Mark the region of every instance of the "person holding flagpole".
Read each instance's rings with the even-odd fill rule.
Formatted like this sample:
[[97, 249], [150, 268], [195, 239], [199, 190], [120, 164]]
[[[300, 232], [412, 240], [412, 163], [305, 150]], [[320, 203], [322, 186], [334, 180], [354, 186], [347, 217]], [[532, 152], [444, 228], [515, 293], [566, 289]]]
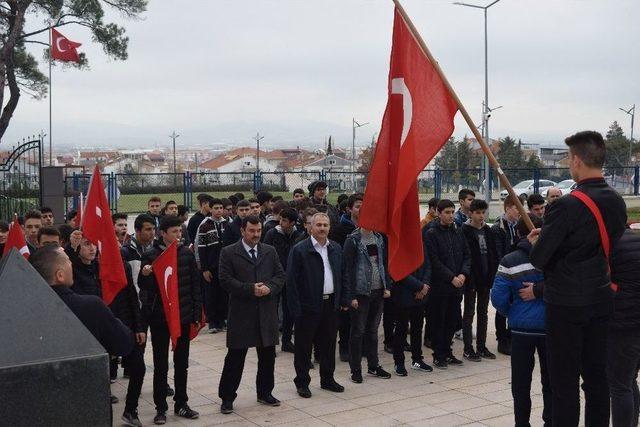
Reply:
[[170, 338], [170, 324], [165, 313], [168, 307], [164, 307], [165, 303], [159, 291], [159, 285], [152, 264], [174, 241], [177, 246], [177, 257], [174, 261], [176, 265], [169, 265], [163, 268], [166, 288], [169, 274], [177, 276], [177, 299], [167, 301], [179, 309], [179, 336], [173, 350], [175, 391], [174, 400], [174, 414], [180, 417], [190, 419], [197, 419], [199, 414], [188, 406], [187, 386], [188, 364], [191, 325], [200, 323], [202, 316], [202, 297], [199, 271], [193, 253], [186, 247], [180, 244], [182, 229], [182, 220], [175, 216], [164, 216], [160, 223], [160, 238], [155, 241], [152, 248], [143, 254], [140, 273], [138, 281], [143, 314], [150, 327], [154, 366], [153, 387], [153, 396], [157, 413], [153, 422], [158, 425], [165, 424], [167, 420], [166, 415], [168, 408], [166, 400], [167, 394], [168, 355]]

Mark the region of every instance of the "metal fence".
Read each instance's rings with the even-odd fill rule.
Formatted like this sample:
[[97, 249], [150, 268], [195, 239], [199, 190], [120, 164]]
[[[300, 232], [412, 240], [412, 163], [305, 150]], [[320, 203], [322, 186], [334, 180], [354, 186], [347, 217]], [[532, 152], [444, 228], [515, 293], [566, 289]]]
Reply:
[[[110, 173], [102, 176], [111, 207], [114, 212], [137, 213], [146, 211], [148, 199], [155, 195], [161, 197], [163, 203], [172, 200], [193, 210], [198, 208], [195, 195], [205, 193], [221, 198], [240, 191], [248, 196], [254, 192], [264, 190], [291, 200], [294, 189], [301, 188], [306, 192], [309, 184], [317, 179], [328, 183], [329, 198], [332, 202], [341, 193], [364, 192], [367, 180], [367, 172], [348, 172], [324, 170], [319, 171], [245, 172], [219, 173], [152, 173], [138, 174]], [[485, 174], [483, 168], [458, 170], [446, 169], [426, 169], [418, 177], [419, 194], [422, 203], [432, 197], [456, 199], [459, 190], [465, 187], [475, 191], [478, 197], [483, 197]], [[541, 168], [537, 169], [504, 169], [506, 175], [519, 194], [540, 193], [550, 185], [554, 185], [571, 178], [568, 168]], [[608, 183], [623, 195], [639, 195], [640, 168], [636, 166], [607, 170], [605, 176]], [[66, 210], [77, 209], [81, 192], [86, 194], [90, 179], [89, 175], [76, 173], [65, 177]], [[504, 198], [505, 193], [492, 169], [489, 175], [492, 201]]]
[[0, 162], [0, 219], [11, 220], [14, 214], [22, 215], [28, 211], [39, 207], [41, 198], [40, 171], [42, 164], [42, 136], [35, 136], [24, 140], [16, 146], [11, 147], [11, 151], [6, 153]]

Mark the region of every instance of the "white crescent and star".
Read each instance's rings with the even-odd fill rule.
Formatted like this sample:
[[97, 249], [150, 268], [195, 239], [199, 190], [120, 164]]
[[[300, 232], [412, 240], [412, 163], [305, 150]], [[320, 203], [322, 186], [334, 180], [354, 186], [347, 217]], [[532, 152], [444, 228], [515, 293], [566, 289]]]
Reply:
[[401, 137], [401, 147], [405, 142], [412, 123], [412, 99], [411, 94], [402, 77], [392, 79], [391, 85], [391, 94], [399, 94], [403, 96], [403, 125]]
[[169, 278], [173, 273], [173, 268], [170, 266], [169, 266], [165, 269], [164, 274], [164, 283], [165, 293], [170, 304], [168, 288], [168, 282]]
[[57, 37], [55, 42], [56, 44], [57, 50], [60, 52], [65, 52], [69, 49], [62, 49], [60, 42], [64, 40], [64, 37], [59, 37], [61, 36]]

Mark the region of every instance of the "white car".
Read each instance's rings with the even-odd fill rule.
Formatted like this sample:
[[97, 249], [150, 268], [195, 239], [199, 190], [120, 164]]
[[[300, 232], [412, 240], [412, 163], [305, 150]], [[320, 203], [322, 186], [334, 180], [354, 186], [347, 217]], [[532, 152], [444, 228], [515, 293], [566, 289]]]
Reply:
[[[523, 196], [528, 197], [534, 193], [534, 180], [526, 180], [519, 183], [513, 187], [515, 192], [519, 196]], [[551, 187], [556, 186], [555, 182], [549, 180], [539, 179], [539, 192], [541, 193]], [[500, 196], [501, 200], [503, 200], [507, 197], [508, 193], [506, 189], [501, 191]]]
[[[560, 192], [563, 196], [570, 193], [577, 185], [575, 181], [571, 179], [567, 179], [562, 181], [555, 186], [562, 191]], [[541, 191], [541, 194], [546, 200], [548, 189], [543, 190], [545, 191]]]

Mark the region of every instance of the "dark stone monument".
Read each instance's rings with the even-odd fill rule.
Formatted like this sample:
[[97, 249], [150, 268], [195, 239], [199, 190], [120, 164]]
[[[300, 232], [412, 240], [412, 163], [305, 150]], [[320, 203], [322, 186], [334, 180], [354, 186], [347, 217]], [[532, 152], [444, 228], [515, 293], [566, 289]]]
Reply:
[[41, 180], [41, 184], [42, 206], [46, 206], [51, 208], [54, 215], [55, 224], [63, 224], [65, 221], [65, 197], [67, 196], [65, 193], [64, 168], [60, 167], [49, 166], [40, 168]]
[[28, 262], [15, 249], [0, 261], [0, 426], [111, 426], [111, 413], [108, 357], [105, 350]]

